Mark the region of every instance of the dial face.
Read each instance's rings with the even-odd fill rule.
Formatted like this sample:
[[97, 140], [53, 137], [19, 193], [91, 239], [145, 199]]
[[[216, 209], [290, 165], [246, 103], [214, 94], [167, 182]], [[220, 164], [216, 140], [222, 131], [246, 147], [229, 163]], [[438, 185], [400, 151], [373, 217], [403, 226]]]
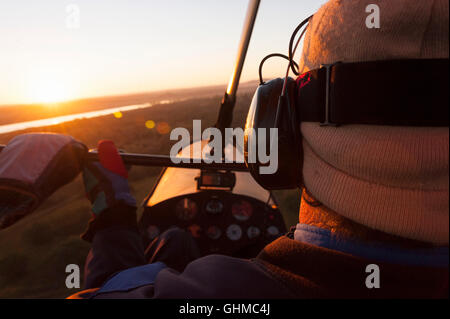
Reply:
[[232, 224], [227, 228], [226, 233], [228, 238], [233, 241], [236, 241], [240, 239], [242, 235], [242, 230], [240, 226], [235, 224]]
[[247, 231], [247, 235], [249, 239], [252, 239], [258, 237], [260, 234], [260, 229], [258, 227], [254, 226], [250, 226]]
[[187, 230], [191, 233], [192, 237], [197, 238], [199, 238], [201, 235], [202, 230], [200, 226], [196, 224], [193, 224], [188, 227], [187, 226]]
[[220, 228], [216, 226], [209, 226], [206, 232], [208, 237], [215, 240], [221, 237], [222, 232]]
[[240, 221], [244, 221], [248, 220], [251, 216], [253, 211], [253, 207], [252, 206], [248, 201], [244, 200], [240, 200], [232, 204], [232, 214], [236, 219]]
[[205, 209], [207, 213], [214, 214], [218, 214], [222, 212], [223, 210], [224, 205], [223, 204], [219, 199], [210, 199], [206, 204]]
[[277, 227], [275, 226], [271, 226], [267, 228], [267, 233], [272, 236], [275, 236], [279, 234], [279, 231]]
[[188, 198], [184, 198], [178, 202], [175, 208], [177, 217], [182, 220], [190, 220], [194, 218], [197, 214], [198, 210], [198, 207], [196, 203]]

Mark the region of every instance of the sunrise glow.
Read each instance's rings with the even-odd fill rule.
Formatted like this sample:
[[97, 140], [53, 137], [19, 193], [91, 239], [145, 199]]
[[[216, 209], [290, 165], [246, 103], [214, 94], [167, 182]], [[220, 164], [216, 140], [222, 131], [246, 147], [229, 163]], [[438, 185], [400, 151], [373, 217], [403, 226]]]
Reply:
[[70, 86], [68, 86], [66, 82], [51, 75], [42, 74], [42, 75], [32, 79], [31, 78], [28, 84], [28, 90], [26, 98], [30, 103], [54, 103], [69, 100], [73, 97]]
[[[1, 52], [0, 67], [0, 105], [17, 104], [49, 104], [76, 99], [215, 85], [226, 85], [232, 72], [247, 8], [248, 1], [186, 1], [176, 0], [169, 6], [163, 1], [130, 1], [80, 0], [72, 2], [53, 0], [32, 1], [18, 0], [14, 1], [0, 1], [0, 48]], [[291, 32], [299, 22], [316, 10], [325, 0], [292, 1], [282, 0], [278, 1], [262, 1], [241, 77], [241, 83], [256, 80], [259, 63], [264, 56], [272, 52], [285, 52]], [[274, 59], [264, 65], [265, 78], [277, 77], [284, 72], [286, 65], [284, 60]], [[283, 10], [287, 6], [291, 9]]]

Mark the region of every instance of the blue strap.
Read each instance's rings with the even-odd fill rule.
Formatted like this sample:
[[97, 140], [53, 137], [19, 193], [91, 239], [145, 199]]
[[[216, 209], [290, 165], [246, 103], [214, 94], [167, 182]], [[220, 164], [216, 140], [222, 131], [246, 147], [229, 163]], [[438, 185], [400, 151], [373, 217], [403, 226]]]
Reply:
[[350, 239], [344, 238], [332, 233], [328, 230], [305, 224], [297, 224], [294, 236], [296, 240], [318, 246], [350, 254], [359, 257], [377, 260], [381, 262], [384, 262], [414, 266], [420, 266], [441, 268], [442, 267], [448, 267], [449, 263], [449, 252], [448, 247], [439, 247], [424, 249], [412, 249], [410, 250], [402, 248], [390, 246], [389, 244], [367, 244]]
[[160, 271], [168, 267], [162, 262], [157, 262], [151, 264], [130, 268], [122, 271], [116, 274], [111, 278], [97, 291], [95, 295], [101, 293], [116, 292], [120, 292], [127, 291], [143, 286], [147, 285], [154, 284], [155, 280], [157, 276]]

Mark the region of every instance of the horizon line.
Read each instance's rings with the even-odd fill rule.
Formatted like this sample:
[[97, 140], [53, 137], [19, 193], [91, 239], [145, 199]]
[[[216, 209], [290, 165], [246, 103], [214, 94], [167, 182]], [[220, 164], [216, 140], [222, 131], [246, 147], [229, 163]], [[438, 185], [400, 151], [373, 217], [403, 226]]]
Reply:
[[[156, 90], [144, 91], [123, 93], [117, 94], [106, 95], [102, 95], [83, 97], [56, 102], [48, 103], [43, 102], [29, 103], [0, 104], [0, 108], [3, 107], [32, 106], [35, 105], [55, 105], [81, 101], [83, 100], [104, 98], [125, 96], [138, 95], [153, 93], [163, 92], [167, 92], [175, 90], [182, 90], [197, 89], [213, 87], [218, 87], [223, 86], [225, 92], [228, 84], [225, 83], [223, 84], [203, 85], [190, 87], [184, 87], [172, 88]], [[260, 81], [257, 79], [245, 81], [240, 83], [240, 85], [244, 84], [248, 84], [254, 82], [259, 82]]]

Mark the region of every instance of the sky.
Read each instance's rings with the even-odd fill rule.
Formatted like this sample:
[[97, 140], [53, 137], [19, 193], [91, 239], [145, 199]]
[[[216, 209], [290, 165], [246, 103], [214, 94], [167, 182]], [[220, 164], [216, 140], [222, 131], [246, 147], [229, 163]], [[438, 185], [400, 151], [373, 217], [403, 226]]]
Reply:
[[[88, 97], [112, 95], [221, 84], [226, 87], [232, 71], [248, 4], [247, 0], [173, 0], [167, 1], [145, 0], [15, 0], [0, 2], [0, 104], [40, 103]], [[291, 33], [300, 22], [319, 8], [326, 0], [262, 0], [256, 21], [241, 80], [246, 81], [257, 79], [259, 62], [265, 55], [275, 52], [286, 53]], [[265, 78], [281, 76], [286, 68], [286, 61], [274, 59], [265, 64], [264, 73]]]

